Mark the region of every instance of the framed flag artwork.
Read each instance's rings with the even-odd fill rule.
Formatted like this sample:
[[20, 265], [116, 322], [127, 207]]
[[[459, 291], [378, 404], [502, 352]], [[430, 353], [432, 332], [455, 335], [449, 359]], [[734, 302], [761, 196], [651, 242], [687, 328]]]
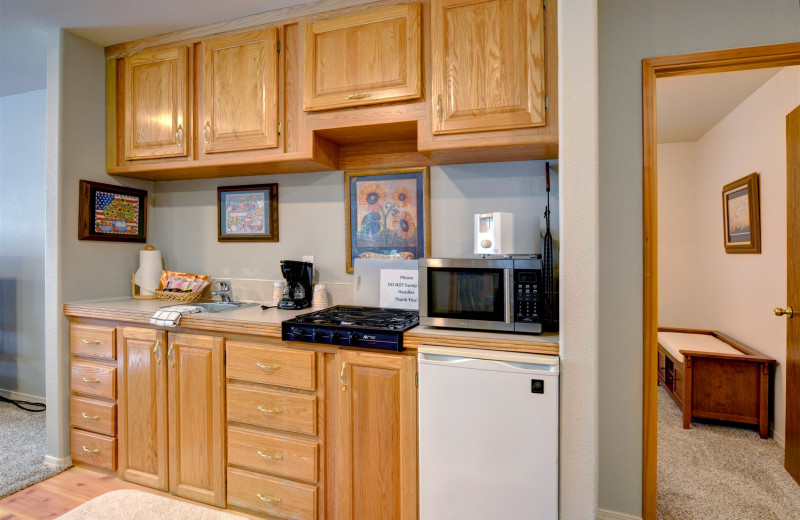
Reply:
[[78, 229], [78, 240], [146, 242], [146, 223], [147, 191], [121, 186], [104, 184], [80, 179]]
[[278, 183], [273, 184], [217, 187], [218, 219], [218, 241], [278, 241]]

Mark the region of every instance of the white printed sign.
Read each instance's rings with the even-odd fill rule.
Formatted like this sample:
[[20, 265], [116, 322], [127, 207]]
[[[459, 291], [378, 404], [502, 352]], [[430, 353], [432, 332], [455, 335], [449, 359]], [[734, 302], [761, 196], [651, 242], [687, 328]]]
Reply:
[[380, 308], [410, 309], [414, 310], [418, 310], [418, 270], [381, 269], [380, 276]]

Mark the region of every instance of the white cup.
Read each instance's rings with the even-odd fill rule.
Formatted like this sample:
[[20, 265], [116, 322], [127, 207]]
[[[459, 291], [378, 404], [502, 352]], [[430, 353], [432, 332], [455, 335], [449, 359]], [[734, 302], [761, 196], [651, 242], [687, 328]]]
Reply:
[[324, 284], [316, 284], [313, 289], [313, 293], [312, 306], [317, 307], [324, 308], [328, 306], [328, 299], [326, 287]]
[[272, 304], [275, 305], [282, 299], [283, 294], [283, 290], [285, 286], [285, 281], [275, 281], [273, 284], [272, 300]]

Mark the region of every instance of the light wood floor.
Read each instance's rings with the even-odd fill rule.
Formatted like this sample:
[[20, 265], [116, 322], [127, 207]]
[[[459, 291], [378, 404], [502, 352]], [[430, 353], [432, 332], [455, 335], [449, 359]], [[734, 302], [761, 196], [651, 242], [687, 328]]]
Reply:
[[[39, 520], [55, 518], [106, 492], [122, 489], [135, 489], [163, 496], [173, 497], [167, 493], [127, 482], [112, 474], [105, 473], [82, 466], [77, 466], [0, 500], [0, 520]], [[230, 513], [241, 514], [235, 511], [225, 510]], [[243, 518], [258, 518], [250, 516], [243, 515]]]

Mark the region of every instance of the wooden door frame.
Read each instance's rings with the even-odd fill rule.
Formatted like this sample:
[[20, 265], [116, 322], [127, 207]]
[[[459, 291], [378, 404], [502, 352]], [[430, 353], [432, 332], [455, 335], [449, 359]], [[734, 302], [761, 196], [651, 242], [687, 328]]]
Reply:
[[642, 65], [643, 197], [644, 292], [643, 297], [644, 326], [643, 417], [643, 463], [642, 514], [643, 520], [656, 520], [657, 459], [657, 377], [658, 275], [657, 256], [658, 252], [657, 203], [657, 179], [656, 78], [774, 67], [782, 67], [800, 64], [800, 42], [794, 43], [706, 52], [644, 59]]

